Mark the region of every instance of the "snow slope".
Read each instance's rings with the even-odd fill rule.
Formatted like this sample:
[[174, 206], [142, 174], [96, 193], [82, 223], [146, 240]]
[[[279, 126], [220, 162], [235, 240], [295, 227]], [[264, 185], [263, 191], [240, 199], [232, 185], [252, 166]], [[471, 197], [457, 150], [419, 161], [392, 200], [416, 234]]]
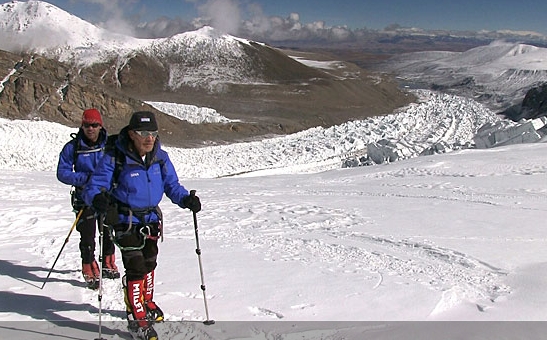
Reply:
[[203, 107], [199, 107], [192, 105], [179, 104], [163, 102], [153, 102], [149, 101], [148, 104], [160, 111], [176, 118], [190, 122], [192, 124], [215, 123], [225, 123], [238, 121], [229, 119], [219, 114], [215, 109]]

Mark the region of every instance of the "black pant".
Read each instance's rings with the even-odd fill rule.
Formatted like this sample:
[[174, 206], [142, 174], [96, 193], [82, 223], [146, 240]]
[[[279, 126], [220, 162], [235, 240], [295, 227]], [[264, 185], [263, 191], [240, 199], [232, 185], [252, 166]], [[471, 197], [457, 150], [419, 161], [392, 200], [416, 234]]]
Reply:
[[[85, 207], [77, 224], [76, 229], [80, 234], [80, 242], [79, 246], [81, 254], [82, 262], [87, 264], [92, 263], [95, 259], [95, 247], [96, 245], [95, 240], [97, 227], [96, 226], [96, 220], [94, 216], [94, 213], [91, 208]], [[106, 255], [113, 255], [115, 250], [112, 240], [110, 238], [109, 234], [105, 228], [103, 232], [103, 260]]]
[[[127, 230], [128, 225], [124, 224], [115, 225], [116, 239], [121, 251], [126, 277], [128, 281], [142, 280], [146, 274], [154, 270], [157, 265], [157, 256], [159, 251], [157, 242], [157, 238], [148, 238], [139, 233], [140, 225], [134, 225], [131, 230]], [[151, 229], [157, 228], [157, 224]]]

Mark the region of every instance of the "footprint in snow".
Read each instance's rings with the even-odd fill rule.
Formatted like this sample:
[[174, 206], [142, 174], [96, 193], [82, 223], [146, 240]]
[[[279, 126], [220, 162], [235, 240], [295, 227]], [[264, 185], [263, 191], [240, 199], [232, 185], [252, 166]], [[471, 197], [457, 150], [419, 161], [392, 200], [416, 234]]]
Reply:
[[264, 308], [258, 307], [249, 307], [249, 309], [254, 316], [263, 316], [274, 317], [280, 319], [284, 318], [284, 315], [281, 314]]
[[303, 309], [310, 308], [316, 306], [313, 304], [304, 303], [302, 304], [294, 305], [289, 308], [293, 309]]

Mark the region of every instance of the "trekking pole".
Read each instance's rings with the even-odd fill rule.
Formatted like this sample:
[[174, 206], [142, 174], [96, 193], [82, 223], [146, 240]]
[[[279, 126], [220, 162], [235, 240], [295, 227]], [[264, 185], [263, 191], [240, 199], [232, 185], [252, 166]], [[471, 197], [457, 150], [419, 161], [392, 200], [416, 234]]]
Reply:
[[98, 294], [99, 310], [99, 324], [98, 333], [99, 337], [94, 340], [107, 340], [102, 337], [102, 292], [103, 287], [102, 282], [103, 274], [102, 276], [103, 262], [103, 251], [104, 243], [103, 245], [104, 237], [104, 220], [105, 216], [102, 212], [98, 217], [99, 241], [99, 248], [100, 246], [99, 255], [99, 290]]
[[68, 242], [70, 236], [77, 224], [85, 208], [82, 208], [78, 213], [74, 222], [66, 238], [65, 239], [63, 244], [57, 256], [42, 285], [41, 289], [43, 289], [53, 270], [64, 248]]
[[[203, 293], [204, 302], [206, 315], [206, 319], [203, 323], [206, 325], [211, 325], [215, 323], [215, 321], [210, 319], [209, 318], [208, 308], [206, 296], [206, 287], [204, 282], [204, 278], [203, 269], [201, 258], [201, 250], [199, 244], [197, 216], [196, 212], [193, 212], [193, 217], [195, 233], [196, 243], [196, 253], [198, 257], [198, 261], [200, 273], [201, 281], [201, 289]], [[195, 196], [196, 191], [191, 189], [190, 196]]]

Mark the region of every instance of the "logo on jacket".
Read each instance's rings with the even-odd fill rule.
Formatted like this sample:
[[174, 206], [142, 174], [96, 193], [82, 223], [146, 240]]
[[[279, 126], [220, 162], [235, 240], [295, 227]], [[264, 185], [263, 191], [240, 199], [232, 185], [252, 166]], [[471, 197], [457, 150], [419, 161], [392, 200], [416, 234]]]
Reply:
[[138, 177], [139, 175], [139, 173], [137, 172], [133, 173], [132, 174], [131, 172], [130, 177]]

